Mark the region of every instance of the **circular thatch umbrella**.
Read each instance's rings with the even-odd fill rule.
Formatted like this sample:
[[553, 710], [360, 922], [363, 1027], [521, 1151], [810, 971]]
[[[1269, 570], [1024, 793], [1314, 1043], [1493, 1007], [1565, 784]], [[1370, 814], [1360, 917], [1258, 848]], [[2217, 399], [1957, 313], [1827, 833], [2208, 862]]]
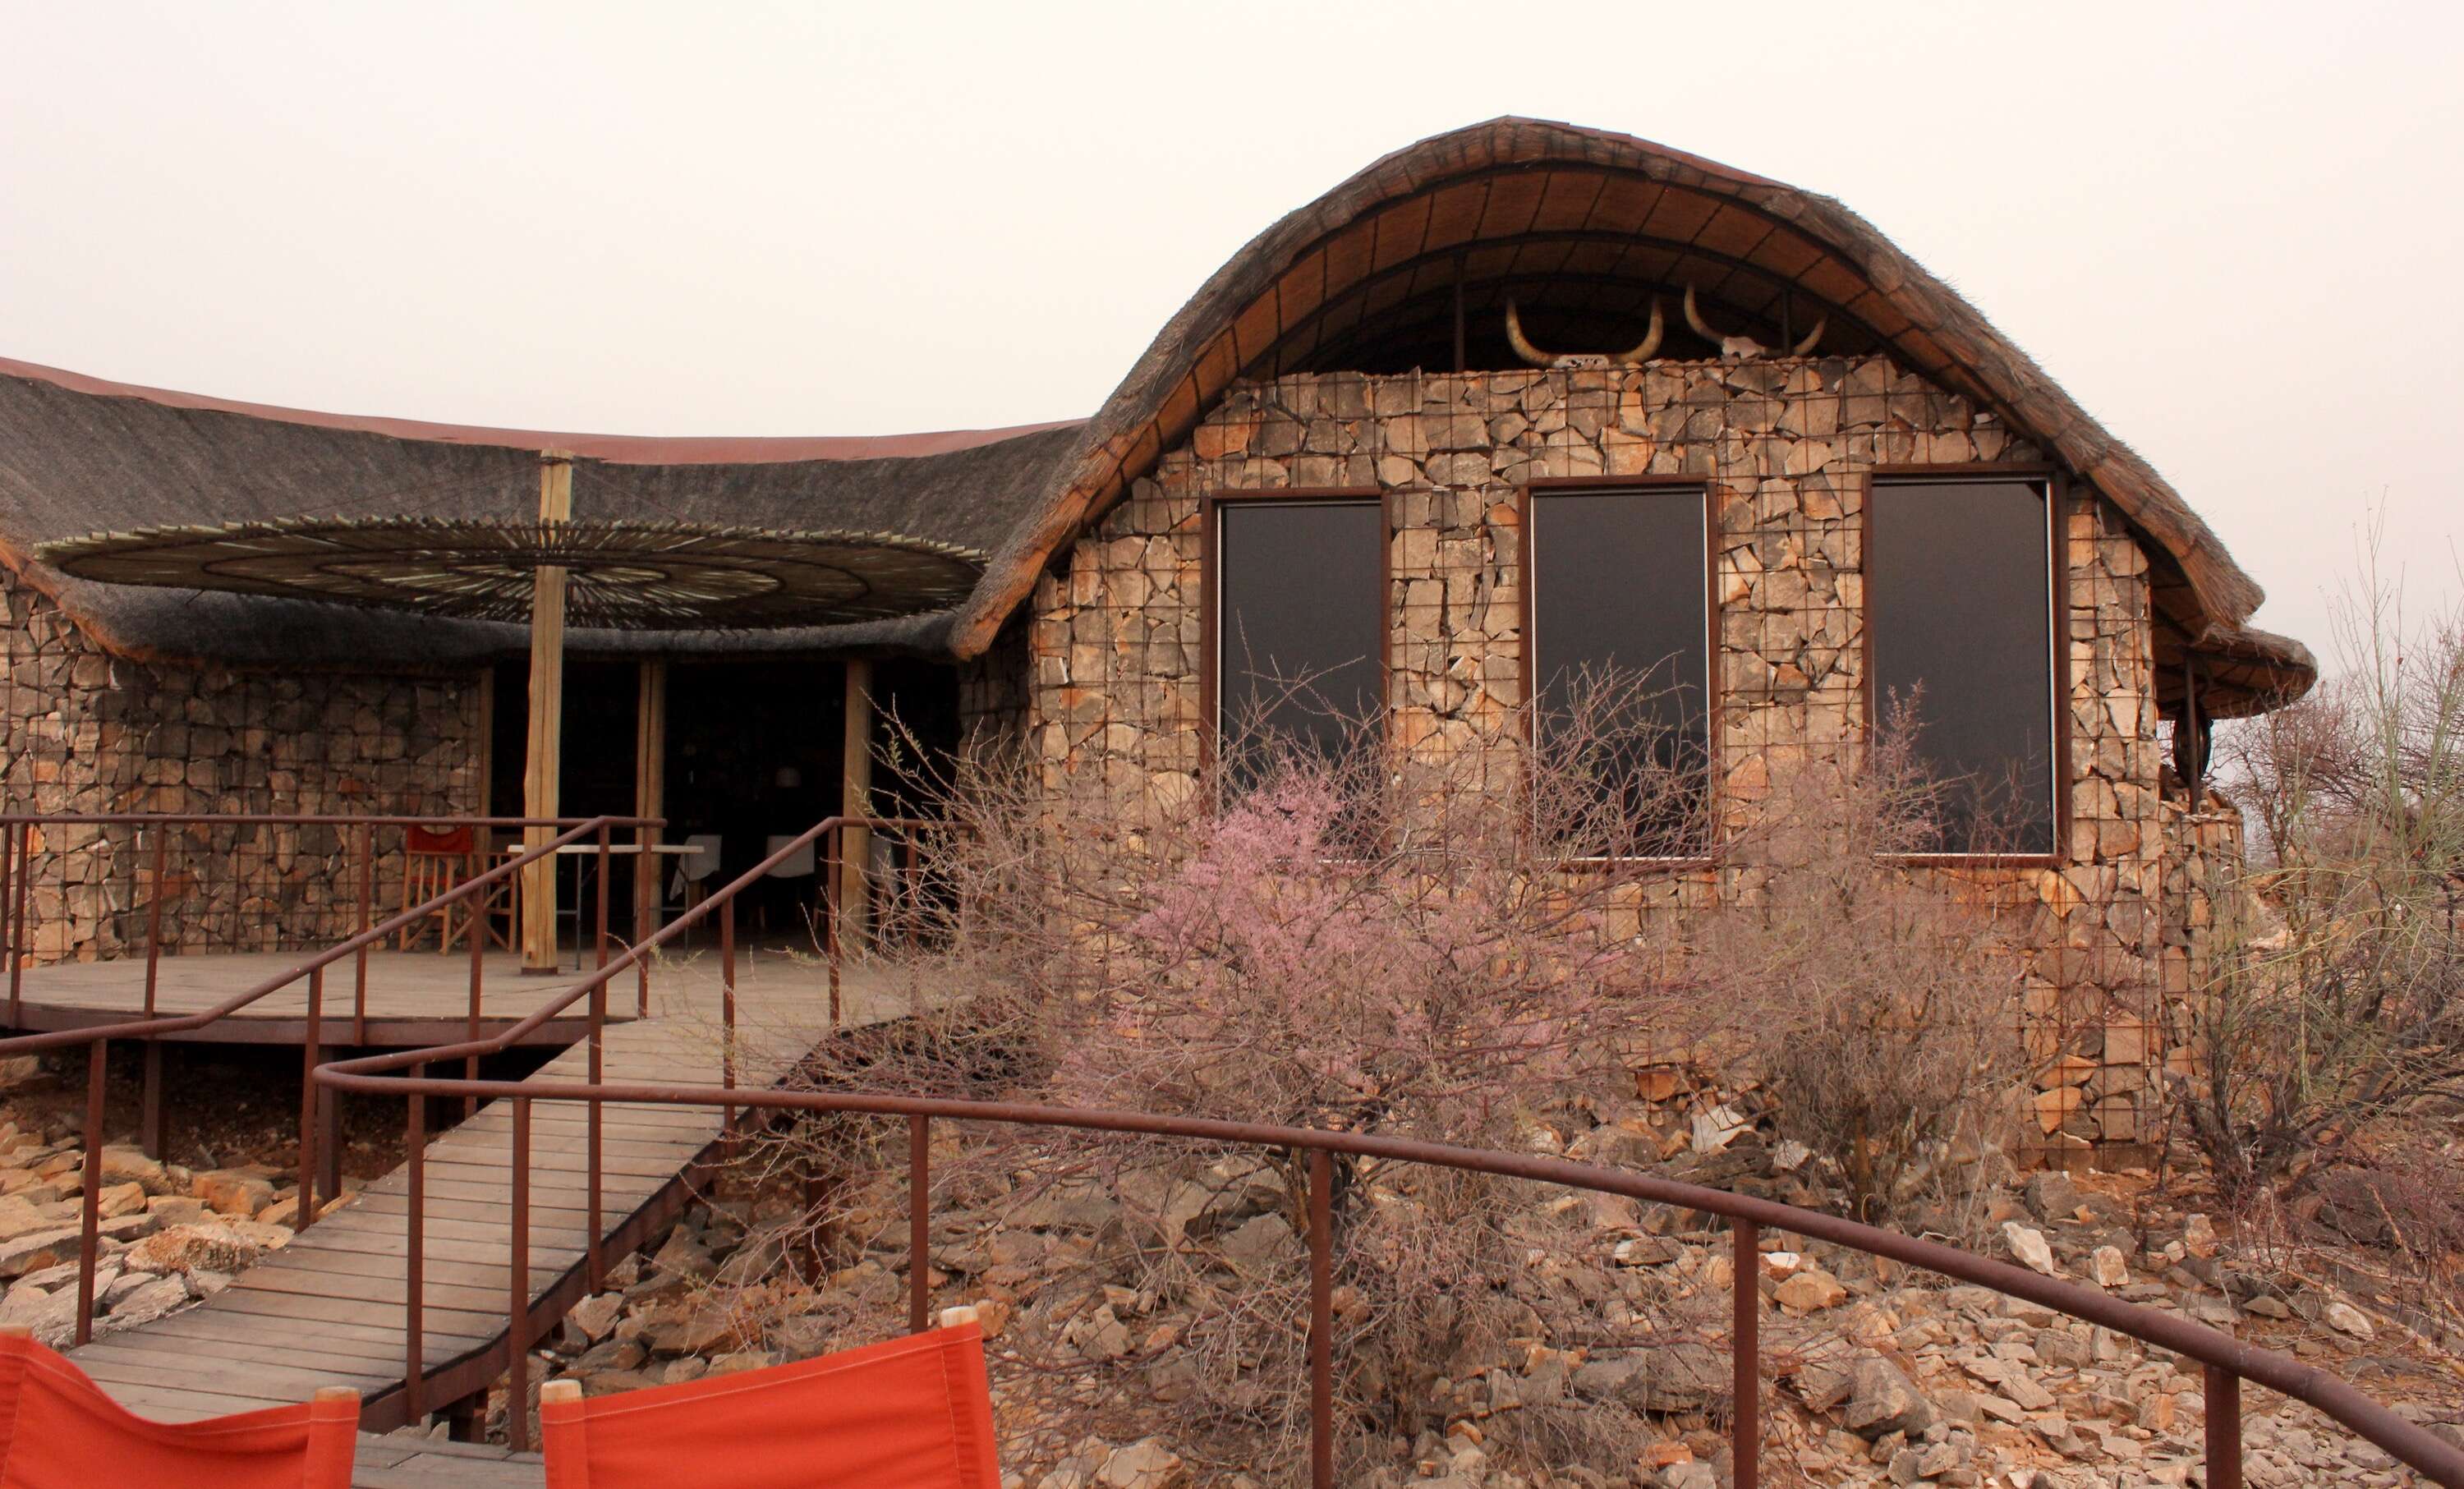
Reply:
[[[544, 459], [539, 517], [527, 518], [310, 517], [94, 534], [43, 545], [33, 557], [69, 574], [93, 580], [321, 600], [461, 618], [530, 622], [532, 653], [526, 816], [558, 816], [564, 625], [650, 630], [797, 627], [891, 618], [948, 608], [965, 599], [981, 571], [980, 556], [945, 544], [887, 534], [765, 530], [619, 518], [571, 518], [571, 460], [550, 453]], [[526, 971], [555, 968], [554, 887], [540, 865], [528, 870], [522, 947]], [[534, 827], [528, 841], [543, 845], [552, 830]]]
[[458, 618], [519, 622], [533, 617], [539, 571], [554, 568], [565, 575], [565, 619], [570, 624], [630, 629], [715, 629], [803, 626], [895, 617], [948, 607], [965, 598], [981, 568], [976, 556], [946, 545], [885, 535], [832, 531], [786, 532], [619, 519], [552, 521], [390, 518], [304, 518], [99, 534], [45, 544], [35, 557], [74, 577], [101, 581], [275, 595], [391, 607]]

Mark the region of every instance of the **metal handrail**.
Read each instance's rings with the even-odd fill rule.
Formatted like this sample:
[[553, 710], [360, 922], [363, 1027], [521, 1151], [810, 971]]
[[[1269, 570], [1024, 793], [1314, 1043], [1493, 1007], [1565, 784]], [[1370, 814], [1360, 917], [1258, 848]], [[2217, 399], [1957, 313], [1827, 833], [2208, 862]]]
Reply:
[[[719, 1107], [730, 1137], [737, 1109], [904, 1115], [910, 1120], [910, 1326], [924, 1328], [929, 1291], [930, 1125], [936, 1118], [1149, 1135], [1307, 1151], [1310, 1156], [1312, 1483], [1331, 1486], [1331, 1225], [1328, 1196], [1334, 1153], [1488, 1173], [1688, 1208], [1729, 1219], [1735, 1250], [1732, 1446], [1735, 1484], [1751, 1489], [1759, 1478], [1759, 1237], [1764, 1227], [1808, 1237], [2018, 1297], [2195, 1360], [2202, 1366], [2210, 1489], [2240, 1489], [2240, 1382], [2250, 1380], [2314, 1407], [2448, 1489], [2464, 1489], [2464, 1451], [2406, 1420], [2330, 1373], [2198, 1324], [1949, 1246], [1760, 1197], [1541, 1155], [1495, 1152], [1379, 1135], [1136, 1112], [866, 1093], [753, 1090], [734, 1085], [733, 899], [814, 838], [841, 828], [947, 826], [915, 820], [831, 818], [793, 841], [626, 954], [634, 962], [721, 906], [727, 1028], [720, 1086], [603, 1084], [595, 1041], [588, 1080], [581, 1084], [436, 1079], [417, 1073], [427, 1064], [507, 1048], [520, 1025], [489, 1040], [335, 1062], [318, 1068], [313, 1080], [335, 1090], [407, 1099], [410, 1134], [405, 1396], [409, 1414], [421, 1415], [424, 1110], [429, 1097], [511, 1103], [514, 1160], [506, 1356], [514, 1401], [525, 1399], [528, 1346], [541, 1331], [528, 1293], [528, 1137], [533, 1102], [581, 1102], [588, 1107], [592, 1146], [588, 1240], [590, 1287], [599, 1288], [601, 1226], [597, 1149], [605, 1102]], [[525, 1020], [534, 1023], [585, 994], [599, 1002], [620, 961]], [[512, 1413], [517, 1444], [528, 1436], [524, 1413]], [[838, 1022], [834, 957], [832, 1030]]]
[[[324, 971], [344, 956], [360, 955], [393, 933], [469, 897], [484, 894], [505, 879], [594, 832], [604, 865], [600, 878], [599, 933], [602, 966], [606, 962], [606, 880], [604, 864], [613, 826], [657, 827], [662, 819], [600, 817], [584, 819], [334, 819], [330, 821], [373, 825], [389, 822], [544, 826], [576, 820], [568, 830], [446, 890], [200, 1012], [0, 1039], [0, 1058], [82, 1044], [88, 1045], [87, 1093], [83, 1133], [82, 1193], [75, 1344], [90, 1344], [98, 1260], [108, 1045], [113, 1039], [148, 1040], [205, 1028], [305, 977], [307, 984], [296, 1227], [306, 1229], [316, 1221], [319, 1058]], [[474, 924], [472, 934], [471, 1021], [474, 1029], [479, 1016], [480, 966], [486, 937]], [[277, 822], [285, 819], [123, 814], [115, 821]], [[19, 828], [21, 849], [26, 823], [81, 821], [77, 818], [23, 814], [4, 820]], [[13, 974], [17, 957], [13, 943], [9, 950]], [[21, 869], [16, 881], [21, 896], [25, 878]], [[467, 1072], [476, 1077], [475, 1058]]]
[[[2315, 1408], [2448, 1489], [2464, 1489], [2464, 1451], [2405, 1419], [2328, 1372], [2182, 1318], [1956, 1248], [1781, 1202], [1554, 1157], [1484, 1150], [1379, 1135], [1115, 1110], [865, 1093], [733, 1089], [688, 1085], [473, 1081], [380, 1075], [420, 1061], [425, 1051], [328, 1063], [317, 1080], [338, 1091], [407, 1097], [415, 1108], [429, 1097], [510, 1101], [517, 1149], [525, 1146], [531, 1105], [539, 1101], [716, 1106], [909, 1117], [911, 1132], [910, 1324], [923, 1328], [929, 1285], [929, 1123], [937, 1119], [1133, 1134], [1305, 1151], [1310, 1155], [1311, 1340], [1313, 1483], [1331, 1485], [1330, 1166], [1333, 1154], [1432, 1166], [1620, 1195], [1723, 1215], [1732, 1222], [1737, 1293], [1732, 1430], [1736, 1485], [1749, 1489], [1756, 1481], [1760, 1231], [1777, 1229], [1895, 1260], [2035, 1303], [2188, 1357], [2203, 1366], [2209, 1483], [2212, 1489], [2238, 1489], [2240, 1479], [2240, 1382], [2248, 1379]], [[530, 1319], [526, 1288], [510, 1302], [508, 1358], [516, 1360], [544, 1326]], [[527, 1171], [516, 1168], [512, 1245], [518, 1276], [527, 1266]], [[408, 1281], [415, 1366], [420, 1273], [415, 1237]]]

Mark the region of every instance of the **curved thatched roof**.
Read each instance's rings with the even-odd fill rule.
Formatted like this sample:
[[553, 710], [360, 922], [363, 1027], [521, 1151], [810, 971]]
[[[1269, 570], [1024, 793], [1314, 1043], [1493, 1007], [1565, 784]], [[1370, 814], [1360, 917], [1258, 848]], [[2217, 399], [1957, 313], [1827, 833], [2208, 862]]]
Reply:
[[[1169, 322], [1093, 419], [1085, 425], [870, 441], [669, 441], [537, 434], [306, 414], [131, 389], [0, 362], [0, 557], [19, 566], [36, 543], [101, 529], [379, 511], [501, 518], [533, 502], [533, 450], [554, 447], [600, 457], [576, 475], [576, 509], [641, 518], [900, 533], [990, 553], [985, 577], [955, 613], [750, 637], [573, 633], [573, 645], [637, 651], [901, 648], [971, 656], [985, 650], [1055, 554], [1187, 433], [1237, 380], [1338, 367], [1375, 371], [1440, 361], [1459, 285], [1485, 338], [1507, 293], [1518, 296], [1539, 340], [1580, 322], [1625, 321], [1658, 290], [1698, 284], [1713, 320], [1764, 338], [1827, 314], [1824, 352], [1878, 352], [1999, 414], [2110, 499], [2146, 536], [2167, 631], [2215, 666], [2210, 712], [2248, 712], [2307, 688], [2317, 668], [2301, 645], [2247, 626], [2262, 592], [2155, 470], [2102, 428], [1972, 307], [1837, 202], [1624, 135], [1505, 118], [1428, 139], [1388, 156], [1268, 229], [1231, 258]], [[108, 645], [141, 655], [193, 651], [204, 637], [228, 660], [451, 662], [517, 646], [510, 627], [350, 612], [329, 605], [77, 584], [35, 568], [32, 575]]]

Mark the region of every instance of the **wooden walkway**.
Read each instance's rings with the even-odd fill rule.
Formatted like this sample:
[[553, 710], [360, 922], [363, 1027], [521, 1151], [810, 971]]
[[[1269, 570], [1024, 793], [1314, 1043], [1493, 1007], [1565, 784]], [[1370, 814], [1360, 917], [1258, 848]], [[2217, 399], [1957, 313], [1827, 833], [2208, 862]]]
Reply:
[[[366, 1043], [392, 1046], [425, 1045], [461, 1038], [469, 1018], [470, 957], [427, 951], [370, 953], [366, 987]], [[143, 1018], [146, 964], [142, 957], [32, 967], [20, 973], [18, 1013], [8, 1018], [5, 983], [0, 983], [0, 1021], [32, 1033], [94, 1026]], [[156, 969], [156, 1013], [173, 1017], [207, 1010], [299, 964], [310, 953], [273, 952], [165, 955]], [[304, 1036], [307, 989], [302, 978], [217, 1021], [171, 1040], [297, 1044]], [[551, 975], [523, 975], [517, 955], [499, 952], [485, 957], [480, 974], [483, 1032], [517, 1021], [581, 979], [582, 973], [569, 970]], [[359, 972], [348, 957], [325, 971], [320, 1035], [327, 1043], [354, 1041]], [[626, 975], [609, 988], [610, 1019], [632, 1018], [636, 1005], [635, 982]], [[540, 1029], [537, 1042], [564, 1044], [580, 1037], [587, 1019], [560, 1018]]]
[[[74, 1350], [74, 1360], [131, 1411], [163, 1420], [184, 1420], [302, 1400], [320, 1386], [346, 1384], [363, 1393], [366, 1425], [381, 1432], [404, 1421], [407, 1173], [398, 1169], [195, 1307]], [[426, 1148], [423, 1354], [430, 1411], [482, 1387], [506, 1369], [512, 1119], [508, 1103], [494, 1103]], [[608, 1105], [604, 1128], [603, 1226], [609, 1261], [647, 1239], [683, 1206], [693, 1169], [710, 1155], [721, 1132], [716, 1109]], [[581, 1106], [543, 1102], [533, 1106], [529, 1275], [534, 1305], [560, 1312], [583, 1295], [586, 1218], [586, 1112]], [[708, 955], [654, 974], [652, 1017], [607, 1029], [603, 1068], [607, 1082], [718, 1084], [720, 1047], [716, 957]], [[738, 1084], [773, 1084], [827, 1021], [826, 973], [807, 960], [769, 953], [741, 957], [737, 984], [742, 1048]], [[539, 1469], [491, 1449], [365, 1436], [361, 1485], [539, 1484]], [[843, 989], [849, 1024], [876, 1021], [904, 1010], [904, 998], [851, 967]], [[579, 1082], [586, 1076], [586, 1050], [577, 1044], [531, 1079]]]

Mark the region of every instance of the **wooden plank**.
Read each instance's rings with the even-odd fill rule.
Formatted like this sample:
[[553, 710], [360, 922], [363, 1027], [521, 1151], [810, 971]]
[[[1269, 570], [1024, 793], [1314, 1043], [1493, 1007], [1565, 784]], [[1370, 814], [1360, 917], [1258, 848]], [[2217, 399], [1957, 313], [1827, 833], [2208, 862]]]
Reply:
[[363, 1470], [355, 1466], [352, 1482], [356, 1489], [540, 1489], [544, 1482], [544, 1468], [537, 1463], [475, 1461], [425, 1454], [396, 1465]]

